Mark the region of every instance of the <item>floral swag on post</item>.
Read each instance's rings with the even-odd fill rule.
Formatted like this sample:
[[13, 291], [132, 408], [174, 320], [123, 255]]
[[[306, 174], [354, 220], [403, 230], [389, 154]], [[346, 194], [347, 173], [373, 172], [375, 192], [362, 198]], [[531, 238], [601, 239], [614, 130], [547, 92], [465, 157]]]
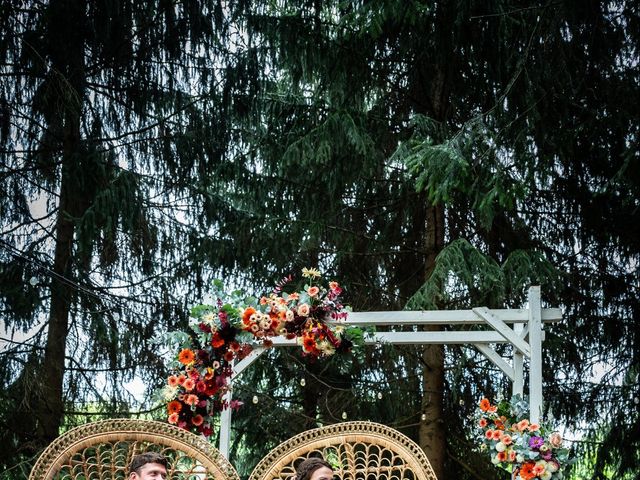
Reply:
[[245, 358], [253, 349], [253, 345], [272, 346], [272, 337], [296, 338], [302, 355], [311, 359], [318, 359], [350, 351], [353, 346], [363, 344], [363, 331], [358, 328], [341, 325], [347, 316], [347, 309], [340, 301], [342, 289], [337, 282], [331, 281], [324, 285], [319, 270], [306, 268], [301, 271], [306, 283], [302, 289], [286, 293], [293, 280], [291, 276], [282, 279], [271, 294], [259, 298], [249, 297], [239, 290], [226, 295], [221, 281], [214, 281], [215, 305], [198, 305], [191, 310], [191, 333], [175, 332], [169, 336], [180, 346], [177, 360], [162, 393], [167, 405], [168, 422], [208, 438], [212, 433], [212, 416], [226, 408], [239, 408], [243, 403], [236, 400], [227, 403], [222, 396], [228, 391], [233, 362]]
[[569, 450], [563, 447], [562, 435], [544, 424], [531, 423], [528, 419], [529, 404], [517, 394], [508, 401], [502, 401], [493, 406], [487, 398], [481, 399], [476, 416], [476, 428], [481, 451], [489, 452], [493, 464], [512, 470], [513, 480], [547, 480], [564, 478], [562, 470], [569, 462]]

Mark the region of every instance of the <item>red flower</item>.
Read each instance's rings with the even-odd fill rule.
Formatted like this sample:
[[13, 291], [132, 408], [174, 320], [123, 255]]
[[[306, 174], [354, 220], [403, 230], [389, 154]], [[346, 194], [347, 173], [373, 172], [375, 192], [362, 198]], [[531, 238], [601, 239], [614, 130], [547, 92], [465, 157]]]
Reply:
[[212, 337], [211, 344], [213, 348], [218, 348], [224, 345], [226, 341], [222, 338], [218, 332], [217, 333], [216, 331]]
[[182, 406], [181, 402], [180, 402], [176, 400], [170, 402], [167, 406], [167, 410], [169, 414], [169, 415], [180, 412], [182, 410]]

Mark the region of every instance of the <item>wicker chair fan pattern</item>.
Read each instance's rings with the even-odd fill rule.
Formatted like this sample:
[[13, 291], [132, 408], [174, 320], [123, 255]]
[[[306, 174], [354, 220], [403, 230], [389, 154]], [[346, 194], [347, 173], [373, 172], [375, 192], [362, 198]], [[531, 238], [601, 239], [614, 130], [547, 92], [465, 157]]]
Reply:
[[236, 471], [228, 461], [204, 439], [177, 427], [164, 423], [154, 421], [130, 419], [114, 419], [94, 422], [77, 427], [67, 432], [51, 443], [39, 457], [30, 474], [29, 480], [123, 480], [127, 478], [127, 468], [134, 454], [149, 451], [157, 451], [167, 456], [169, 461], [168, 476], [173, 480], [240, 480]]
[[292, 480], [297, 464], [308, 457], [321, 456], [337, 467], [334, 471], [334, 477], [343, 480], [438, 480], [424, 452], [415, 442], [396, 430], [374, 422], [344, 422], [304, 432], [284, 442], [270, 452], [255, 468], [248, 480]]

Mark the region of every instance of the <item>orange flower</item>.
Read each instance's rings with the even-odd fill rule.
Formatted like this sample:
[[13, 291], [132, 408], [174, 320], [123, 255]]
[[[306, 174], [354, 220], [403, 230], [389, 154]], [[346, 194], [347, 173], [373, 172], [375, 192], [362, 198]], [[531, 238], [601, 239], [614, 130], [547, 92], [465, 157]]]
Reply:
[[180, 402], [176, 400], [170, 402], [167, 406], [167, 410], [170, 415], [176, 413], [180, 412], [182, 408], [182, 406], [181, 402]]
[[331, 290], [335, 290], [340, 287], [339, 286], [338, 282], [332, 281], [328, 283]]
[[180, 374], [178, 377], [178, 384], [182, 386], [187, 377], [184, 374]]
[[491, 406], [490, 401], [486, 398], [484, 398], [480, 401], [479, 406], [480, 410], [484, 412], [486, 412]]
[[195, 360], [195, 355], [193, 351], [189, 349], [183, 349], [179, 354], [178, 359], [182, 364], [187, 365], [192, 364]]
[[316, 344], [315, 339], [311, 336], [305, 335], [303, 339], [303, 350], [308, 353], [314, 351], [316, 348]]
[[198, 426], [202, 424], [204, 420], [204, 419], [201, 414], [196, 414], [192, 419], [192, 423], [194, 426]]
[[531, 423], [528, 428], [529, 431], [534, 432], [539, 430], [540, 429], [539, 425], [535, 423]]
[[319, 288], [316, 286], [312, 286], [307, 289], [307, 292], [309, 296], [314, 297], [319, 294]]
[[502, 452], [498, 452], [496, 456], [499, 461], [501, 462], [505, 462], [507, 459], [507, 453], [504, 451], [500, 451]]
[[503, 444], [507, 446], [511, 444], [512, 442], [512, 438], [510, 435], [506, 434], [502, 436], [501, 440]]
[[526, 429], [527, 429], [529, 425], [529, 421], [526, 419], [524, 419], [519, 422], [518, 421], [517, 427], [520, 432], [522, 432]]
[[493, 430], [490, 429], [485, 432], [485, 437], [490, 440], [493, 438]]
[[492, 439], [495, 440], [500, 440], [502, 436], [502, 432], [499, 430], [494, 430], [492, 435]]
[[174, 376], [176, 375], [172, 375], [168, 377], [168, 384], [170, 387], [174, 387], [178, 386], [178, 377]]
[[486, 419], [485, 418], [481, 418], [478, 423], [481, 428], [482, 428], [486, 427], [488, 423]]
[[299, 298], [299, 294], [296, 292], [294, 292], [289, 295], [287, 300], [289, 301], [298, 300]]
[[193, 394], [190, 394], [185, 396], [185, 403], [187, 403], [189, 405], [195, 405], [199, 400], [197, 395]]
[[177, 424], [179, 419], [179, 417], [178, 413], [174, 413], [168, 416], [168, 422], [172, 424]]
[[536, 477], [536, 473], [535, 475], [534, 470], [535, 464], [532, 462], [525, 462], [520, 469], [519, 473], [520, 477], [524, 480], [531, 480]]
[[[245, 309], [245, 310], [242, 317], [243, 324], [248, 325], [250, 324], [250, 319], [251, 315], [255, 314], [256, 310], [252, 307], [249, 307]], [[265, 301], [266, 304], [266, 298], [263, 297]], [[262, 300], [261, 298], [261, 302], [262, 304]]]

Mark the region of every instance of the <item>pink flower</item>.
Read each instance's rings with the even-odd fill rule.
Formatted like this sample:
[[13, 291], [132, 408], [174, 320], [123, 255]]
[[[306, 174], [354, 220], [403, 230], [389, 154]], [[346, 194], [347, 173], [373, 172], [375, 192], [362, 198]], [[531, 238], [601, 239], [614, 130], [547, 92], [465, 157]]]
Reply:
[[561, 434], [557, 432], [555, 432], [550, 435], [549, 440], [549, 444], [550, 444], [552, 448], [558, 448], [562, 445], [563, 439]]
[[178, 423], [179, 415], [178, 413], [172, 413], [168, 418], [168, 422], [172, 424], [176, 424]]
[[178, 377], [174, 376], [176, 375], [172, 375], [168, 377], [168, 384], [170, 387], [174, 387], [178, 386]]
[[309, 315], [310, 309], [309, 305], [305, 303], [302, 304], [297, 307], [297, 312], [299, 316], [301, 316], [305, 317]]
[[183, 386], [187, 391], [191, 391], [195, 386], [195, 382], [192, 378], [188, 378], [184, 381]]
[[512, 442], [512, 438], [510, 435], [506, 434], [502, 436], [501, 440], [503, 444], [507, 446], [511, 444]]
[[539, 425], [535, 423], [531, 423], [528, 428], [530, 430], [528, 431], [534, 432], [539, 430]]
[[307, 289], [307, 292], [309, 296], [313, 297], [317, 296], [319, 292], [319, 288], [316, 286], [312, 286]]
[[336, 290], [340, 287], [339, 286], [338, 282], [332, 281], [328, 283], [330, 284], [329, 285], [330, 289], [335, 291]]

